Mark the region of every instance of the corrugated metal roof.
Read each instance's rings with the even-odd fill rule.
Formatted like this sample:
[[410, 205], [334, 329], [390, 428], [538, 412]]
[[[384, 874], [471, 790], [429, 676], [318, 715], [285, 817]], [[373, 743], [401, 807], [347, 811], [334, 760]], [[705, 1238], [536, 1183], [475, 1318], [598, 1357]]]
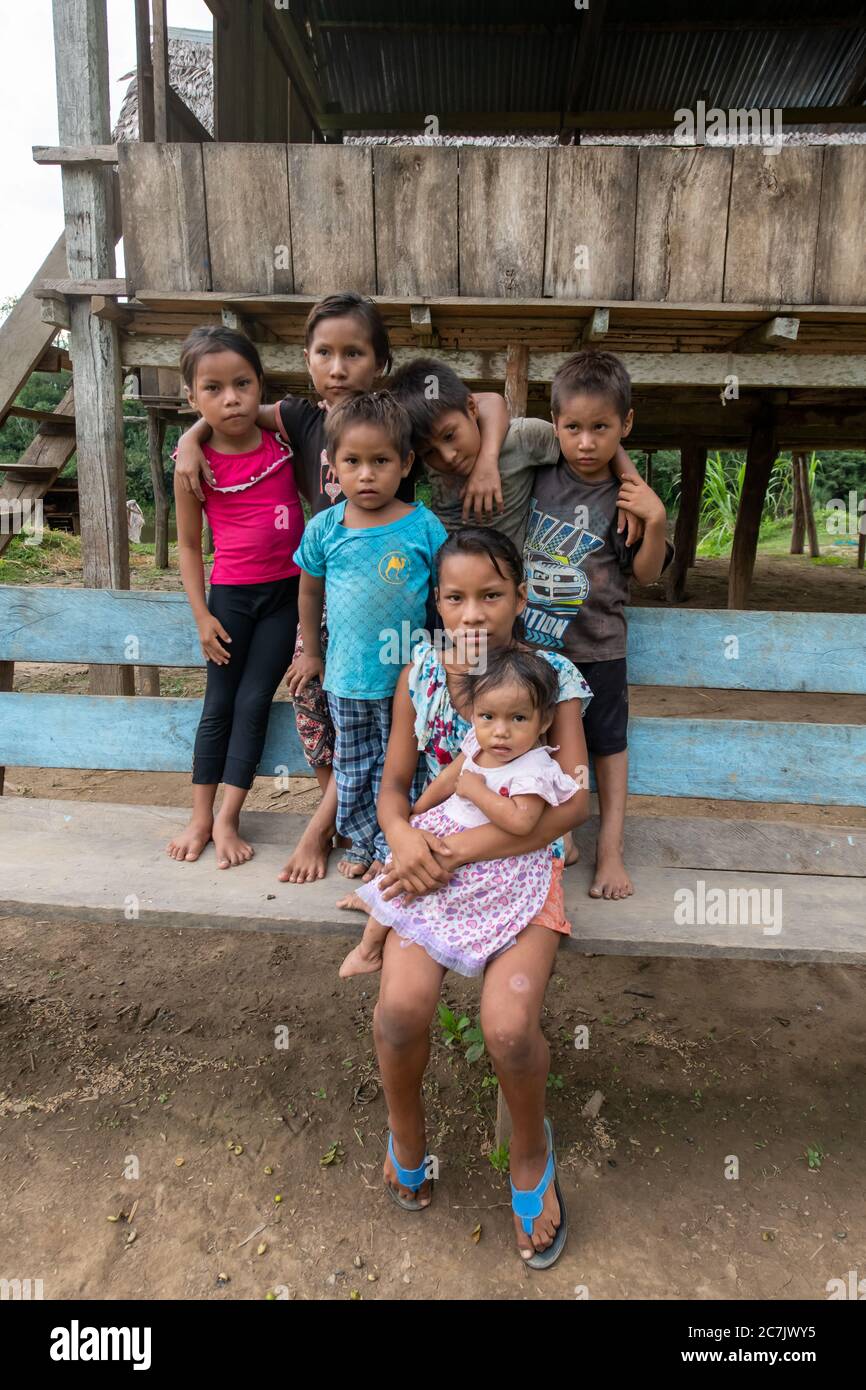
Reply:
[[[502, 1], [430, 0], [307, 0], [321, 82], [328, 101], [351, 112], [560, 111], [567, 109], [581, 30], [590, 12], [575, 12], [573, 0]], [[694, 0], [655, 0], [650, 7], [638, 0], [609, 0], [601, 37], [594, 46], [577, 109], [633, 111], [691, 106], [700, 98], [718, 106], [824, 106], [850, 102], [852, 81], [866, 54], [863, 6], [854, 0], [773, 0], [760, 4], [743, 0], [716, 0], [705, 16], [697, 16]], [[776, 22], [778, 29], [756, 27]]]

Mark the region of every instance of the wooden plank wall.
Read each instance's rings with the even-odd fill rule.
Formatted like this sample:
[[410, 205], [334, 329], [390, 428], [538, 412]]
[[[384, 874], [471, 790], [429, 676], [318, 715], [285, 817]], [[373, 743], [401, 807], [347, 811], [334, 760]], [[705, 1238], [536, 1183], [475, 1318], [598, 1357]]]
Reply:
[[[664, 302], [839, 303], [866, 304], [866, 147], [790, 147], [774, 153], [758, 148], [601, 147], [450, 149], [218, 143], [207, 147], [126, 145], [119, 154], [127, 273], [132, 289], [216, 289], [246, 293], [326, 293], [343, 288], [388, 295], [499, 297], [567, 297]], [[291, 249], [283, 265], [273, 263], [275, 245]], [[243, 47], [243, 34], [232, 25], [232, 41]], [[221, 141], [229, 127], [218, 114]]]

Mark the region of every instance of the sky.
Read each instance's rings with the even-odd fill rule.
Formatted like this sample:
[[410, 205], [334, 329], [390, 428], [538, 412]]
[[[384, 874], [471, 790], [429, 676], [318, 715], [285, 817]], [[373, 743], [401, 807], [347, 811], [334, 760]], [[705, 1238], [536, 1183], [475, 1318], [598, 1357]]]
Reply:
[[[0, 200], [0, 301], [22, 294], [64, 227], [60, 168], [36, 166], [32, 160], [32, 146], [58, 144], [53, 37], [52, 0], [27, 0], [26, 6], [0, 0], [0, 162], [3, 196]], [[107, 0], [112, 124], [116, 119], [128, 84], [118, 80], [136, 67], [133, 0]], [[171, 27], [212, 30], [212, 15], [203, 0], [168, 0], [168, 22]]]

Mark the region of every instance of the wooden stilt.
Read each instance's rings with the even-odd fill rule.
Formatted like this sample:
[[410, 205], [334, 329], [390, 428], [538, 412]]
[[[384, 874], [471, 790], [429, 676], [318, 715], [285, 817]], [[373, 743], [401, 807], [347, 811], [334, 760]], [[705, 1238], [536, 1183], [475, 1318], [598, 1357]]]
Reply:
[[169, 61], [167, 15], [166, 0], [152, 0], [153, 26], [153, 62], [152, 66], [154, 109], [154, 139], [158, 142], [164, 143], [168, 141], [169, 77]]
[[730, 560], [728, 595], [728, 609], [741, 609], [746, 607], [754, 569], [760, 526], [769, 478], [777, 455], [775, 419], [772, 407], [764, 404], [753, 425], [748, 448], [745, 475]]
[[792, 533], [790, 549], [790, 554], [802, 554], [804, 550], [804, 539], [805, 521], [803, 509], [802, 490], [800, 478], [805, 456], [795, 451], [792, 455], [792, 482], [793, 514]]
[[529, 349], [527, 344], [512, 343], [508, 345], [506, 364], [505, 397], [511, 418], [521, 418], [526, 415], [528, 394]]
[[[857, 568], [862, 570], [866, 564], [866, 533], [861, 529], [858, 539], [858, 549]], [[861, 526], [864, 524], [861, 522]]]
[[801, 500], [811, 557], [816, 559], [820, 554], [820, 550], [809, 479], [808, 466], [805, 455], [801, 453], [799, 476], [800, 480]]
[[[89, 298], [78, 297], [71, 304], [70, 346], [75, 384], [75, 408], [84, 583], [87, 588], [129, 589], [129, 562], [123, 427], [122, 375], [117, 324], [91, 315]], [[111, 140], [106, 0], [53, 0], [60, 144], [67, 146], [108, 144]], [[102, 166], [63, 166], [63, 189], [69, 274], [72, 279], [112, 279], [116, 274], [112, 173]], [[99, 694], [133, 694], [132, 667], [90, 667], [90, 690]]]
[[158, 666], [142, 666], [136, 668], [138, 675], [138, 694], [148, 697], [160, 697], [160, 671]]
[[645, 480], [648, 486], [651, 488], [653, 487], [653, 451], [647, 451], [646, 456], [646, 473]]
[[169, 547], [168, 526], [170, 506], [167, 491], [162, 457], [166, 430], [166, 423], [156, 410], [148, 409], [147, 416], [147, 426], [150, 472], [154, 495], [155, 515], [155, 567], [164, 570], [168, 568], [169, 558]]
[[137, 67], [138, 137], [140, 141], [152, 142], [155, 137], [154, 74], [151, 40], [150, 0], [135, 0]]
[[676, 522], [674, 539], [675, 555], [667, 573], [667, 592], [669, 602], [681, 603], [684, 597], [688, 567], [693, 563], [697, 542], [701, 501], [706, 470], [707, 447], [689, 445], [681, 448], [681, 481], [680, 504]]

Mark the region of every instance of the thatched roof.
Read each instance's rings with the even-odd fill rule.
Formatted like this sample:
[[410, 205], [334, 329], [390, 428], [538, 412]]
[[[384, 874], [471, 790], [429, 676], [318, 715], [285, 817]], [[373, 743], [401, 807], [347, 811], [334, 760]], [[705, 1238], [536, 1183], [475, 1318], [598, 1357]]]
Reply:
[[[184, 29], [169, 29], [169, 80], [172, 88], [210, 134], [214, 133], [214, 111], [213, 45], [211, 32]], [[137, 81], [135, 73], [129, 73], [119, 80], [130, 81], [114, 133], [115, 141], [138, 140], [138, 104]]]

